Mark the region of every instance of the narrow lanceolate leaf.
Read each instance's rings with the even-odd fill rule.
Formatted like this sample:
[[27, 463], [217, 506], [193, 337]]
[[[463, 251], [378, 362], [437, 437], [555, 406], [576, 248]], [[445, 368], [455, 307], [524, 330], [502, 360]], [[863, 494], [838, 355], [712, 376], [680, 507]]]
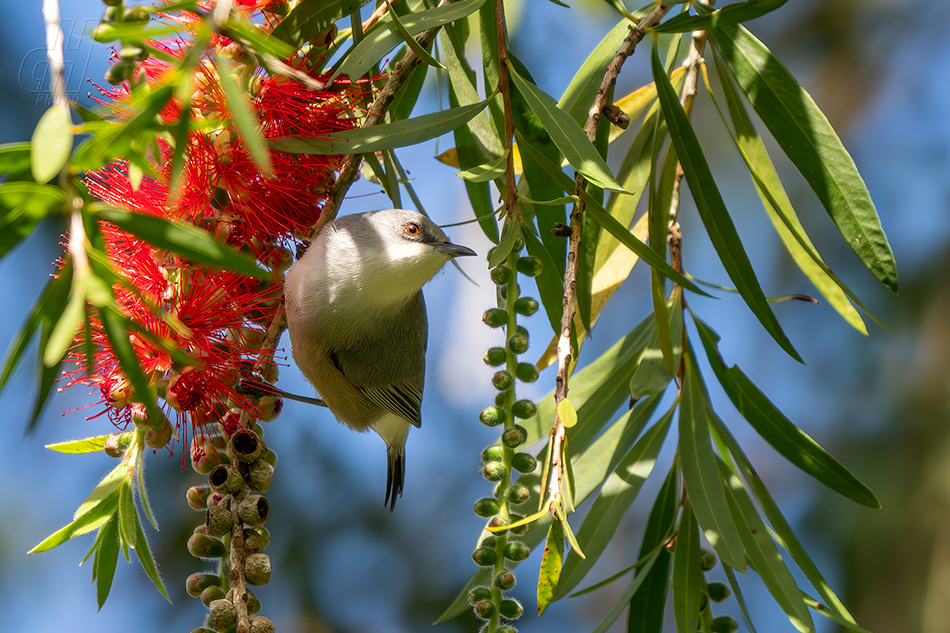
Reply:
[[786, 417], [749, 378], [738, 366], [728, 368], [718, 352], [718, 335], [706, 324], [698, 318], [694, 318], [702, 342], [714, 372], [727, 395], [735, 407], [756, 431], [774, 448], [802, 470], [833, 490], [861, 504], [877, 509], [882, 506], [872, 491], [845, 467]]
[[369, 0], [327, 0], [323, 2], [302, 2], [297, 4], [273, 29], [271, 36], [293, 45], [295, 49], [300, 47], [305, 42], [320, 33], [328, 30], [336, 21], [357, 10]]
[[219, 76], [221, 85], [226, 95], [228, 112], [239, 133], [244, 144], [257, 168], [267, 178], [273, 171], [273, 166], [270, 155], [264, 144], [258, 124], [253, 113], [253, 109], [244, 91], [239, 87], [237, 79], [233, 76], [236, 67], [228, 60], [218, 57], [215, 60], [215, 66]]
[[169, 597], [151, 552], [145, 535], [138, 517], [137, 513], [133, 513], [134, 525], [136, 538], [133, 546], [141, 565], [146, 573], [160, 593], [171, 603], [170, 597]]
[[558, 107], [569, 113], [577, 123], [583, 125], [588, 116], [588, 111], [603, 80], [604, 72], [629, 32], [630, 23], [627, 19], [623, 19], [609, 31], [591, 52], [574, 76], [558, 102]]
[[155, 246], [174, 252], [191, 261], [237, 272], [259, 278], [269, 278], [269, 273], [259, 267], [251, 260], [230, 246], [220, 243], [205, 231], [190, 225], [169, 221], [158, 217], [134, 213], [127, 210], [96, 203], [91, 208], [97, 215]]
[[96, 551], [93, 573], [96, 584], [96, 588], [98, 607], [100, 611], [110, 592], [117, 564], [119, 548], [118, 537], [117, 518], [115, 515], [101, 527], [97, 540]]
[[553, 521], [550, 526], [541, 561], [537, 592], [538, 608], [538, 616], [542, 614], [554, 599], [555, 592], [558, 586], [563, 563], [564, 539], [563, 527], [559, 521]]
[[39, 183], [47, 183], [61, 171], [66, 164], [72, 149], [73, 138], [72, 123], [68, 108], [53, 104], [43, 115], [35, 128], [31, 142], [31, 168], [34, 179]]
[[710, 36], [718, 52], [743, 91], [778, 143], [812, 187], [844, 238], [866, 267], [888, 288], [897, 293], [899, 279], [893, 254], [866, 186], [849, 154], [827, 119], [810, 96], [766, 46], [743, 27], [735, 26], [711, 31]]
[[783, 560], [764, 523], [739, 478], [720, 462], [720, 470], [727, 484], [726, 489], [727, 500], [734, 517], [739, 526], [742, 539], [751, 564], [755, 569], [774, 598], [784, 611], [795, 628], [804, 633], [811, 633], [815, 630], [809, 611], [801, 598], [800, 591]]
[[674, 553], [672, 586], [673, 592], [673, 609], [677, 633], [695, 633], [697, 629], [701, 596], [702, 575], [701, 558], [701, 546], [697, 521], [690, 503], [686, 502], [683, 507], [683, 512], [679, 527]]
[[399, 121], [336, 133], [332, 142], [324, 138], [308, 137], [287, 137], [270, 139], [266, 142], [272, 148], [291, 153], [320, 154], [355, 154], [379, 151], [412, 145], [437, 137], [452, 131], [470, 120], [487, 106], [488, 100], [473, 104], [454, 108]]
[[31, 147], [29, 143], [0, 144], [0, 174], [7, 174], [26, 175], [30, 170], [30, 161]]
[[513, 65], [509, 61], [508, 68], [513, 84], [541, 122], [553, 141], [570, 165], [594, 185], [603, 189], [625, 193], [623, 187], [619, 184], [604, 160], [590, 141], [578, 123], [566, 112], [560, 109], [552, 97], [518, 74]]
[[653, 470], [657, 456], [669, 429], [673, 413], [672, 409], [638, 441], [607, 479], [585, 518], [577, 537], [586, 555], [585, 559], [569, 555], [557, 592], [559, 597], [569, 594], [589, 573], [613, 537], [621, 521], [635, 500], [647, 478]]
[[732, 79], [719, 61], [716, 66], [720, 79], [720, 83], [735, 130], [734, 140], [749, 170], [764, 206], [774, 226], [792, 258], [802, 271], [829, 302], [854, 328], [866, 335], [867, 329], [859, 313], [849, 301], [849, 297], [864, 308], [854, 295], [823, 261], [804, 229], [769, 156], [764, 143], [752, 124]]
[[818, 591], [828, 608], [836, 614], [836, 621], [844, 621], [856, 626], [854, 618], [828, 584], [794, 533], [765, 484], [759, 477], [745, 453], [728, 428], [719, 420], [714, 417], [713, 422], [719, 435], [724, 441], [773, 528], [778, 539], [807, 578]]
[[47, 367], [51, 367], [61, 362], [67, 350], [72, 343], [78, 328], [86, 317], [86, 302], [85, 289], [81, 282], [74, 281], [72, 291], [68, 303], [52, 330], [43, 350], [43, 364]]
[[135, 524], [137, 515], [137, 511], [134, 502], [132, 483], [128, 478], [120, 483], [119, 490], [118, 516], [119, 530], [122, 539], [131, 544], [135, 543], [136, 536], [135, 531]]
[[646, 576], [641, 587], [630, 599], [627, 631], [638, 633], [661, 633], [663, 625], [670, 580], [672, 556], [666, 545], [672, 534], [678, 506], [679, 494], [679, 482], [677, 466], [675, 462], [657, 496], [648, 518], [639, 552], [640, 558], [653, 549], [660, 548], [656, 563]]
[[[344, 75], [354, 78], [360, 77], [403, 40], [403, 36], [396, 32], [391, 23], [386, 23], [371, 31], [354, 47], [350, 50], [333, 76]], [[406, 32], [411, 36], [415, 36], [428, 29], [435, 28], [465, 17], [478, 10], [487, 0], [462, 0], [460, 1], [402, 16], [402, 24]]]
[[684, 372], [679, 421], [679, 443], [684, 483], [697, 518], [707, 538], [719, 555], [722, 562], [739, 571], [745, 571], [745, 557], [741, 540], [727, 503], [723, 483], [719, 473], [711, 440], [705, 395], [693, 354], [685, 354], [683, 360]]
[[744, 2], [739, 2], [728, 4], [708, 14], [694, 16], [687, 13], [682, 13], [648, 30], [663, 33], [683, 33], [698, 30], [709, 30], [734, 25], [755, 19], [775, 10], [785, 4], [788, 0], [748, 0]]
[[46, 448], [59, 452], [72, 454], [97, 452], [103, 450], [105, 441], [111, 435], [102, 435], [83, 439], [45, 445]]
[[711, 241], [724, 267], [741, 295], [755, 316], [781, 347], [794, 359], [803, 362], [801, 358], [779, 324], [760, 285], [716, 184], [697, 137], [676, 95], [659, 58], [657, 47], [654, 46], [651, 60], [660, 103], [668, 124], [672, 141], [686, 177], [692, 197]]
[[611, 609], [598, 624], [591, 633], [606, 633], [623, 612], [627, 610], [629, 601], [642, 587], [646, 579], [650, 578], [650, 573], [653, 569], [659, 557], [663, 555], [664, 551], [658, 550], [652, 553], [639, 567], [637, 572], [633, 579], [627, 587], [621, 594]]
[[155, 391], [144, 374], [137, 355], [130, 341], [128, 325], [131, 321], [110, 306], [97, 308], [97, 313], [113, 352], [118, 360], [122, 370], [132, 387], [131, 399], [144, 404], [151, 419], [160, 419], [162, 415], [157, 407]]
[[445, 67], [422, 47], [409, 32], [403, 24], [396, 11], [394, 11], [391, 5], [387, 0], [387, 4], [389, 7], [388, 15], [392, 22], [392, 25], [395, 30], [405, 42], [411, 51], [424, 63], [437, 68], [444, 69]]
[[506, 170], [507, 162], [507, 153], [497, 159], [455, 174], [467, 181], [474, 183], [488, 182], [504, 175]]
[[113, 516], [117, 508], [119, 492], [114, 488], [111, 492], [94, 505], [90, 506], [89, 510], [81, 514], [70, 523], [48, 537], [27, 553], [37, 553], [49, 550], [65, 542], [71, 538], [88, 532], [101, 526]]

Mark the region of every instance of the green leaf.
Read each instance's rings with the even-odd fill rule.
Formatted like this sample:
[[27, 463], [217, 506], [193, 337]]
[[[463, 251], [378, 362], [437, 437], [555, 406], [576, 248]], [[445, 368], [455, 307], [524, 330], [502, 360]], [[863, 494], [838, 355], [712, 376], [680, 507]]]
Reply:
[[728, 4], [710, 13], [703, 15], [692, 16], [687, 13], [682, 13], [648, 30], [648, 32], [667, 33], [684, 33], [699, 30], [709, 30], [731, 26], [758, 18], [779, 8], [788, 0], [746, 0], [748, 1]]
[[105, 440], [112, 435], [108, 434], [83, 439], [49, 444], [45, 445], [45, 448], [62, 453], [74, 454], [98, 452], [104, 449]]
[[488, 262], [488, 267], [493, 268], [505, 262], [511, 252], [515, 242], [522, 232], [519, 225], [514, 221], [513, 216], [508, 216], [504, 224], [500, 241], [497, 247], [493, 248], [489, 253]]
[[122, 463], [120, 463], [102, 479], [75, 512], [73, 518], [74, 520], [93, 509], [105, 499], [115, 493], [117, 503], [118, 499], [117, 488], [122, 481], [128, 478], [128, 472], [126, 466]]
[[554, 520], [550, 526], [541, 561], [537, 591], [538, 615], [540, 616], [554, 600], [555, 591], [558, 587], [563, 561], [564, 539], [564, 531], [560, 522]]
[[73, 137], [72, 123], [69, 108], [64, 106], [53, 105], [42, 116], [35, 129], [30, 143], [31, 149], [30, 163], [34, 179], [39, 183], [47, 183], [59, 173], [67, 163], [72, 149]]
[[111, 307], [99, 307], [97, 312], [112, 350], [119, 362], [122, 370], [132, 387], [131, 399], [144, 404], [151, 419], [159, 419], [162, 414], [157, 408], [154, 387], [151, 386], [140, 365], [139, 360], [129, 339], [128, 330], [129, 320]]
[[101, 526], [114, 516], [118, 503], [118, 491], [114, 489], [95, 504], [90, 506], [87, 510], [78, 516], [70, 523], [48, 537], [27, 553], [37, 553], [49, 550], [76, 536], [86, 533]]
[[119, 531], [122, 539], [131, 544], [135, 543], [136, 536], [135, 531], [135, 524], [137, 515], [137, 511], [135, 507], [131, 480], [127, 477], [119, 485], [118, 515]]
[[622, 186], [618, 183], [604, 160], [571, 115], [558, 107], [554, 99], [532, 83], [520, 76], [509, 60], [508, 65], [509, 73], [513, 83], [528, 105], [540, 120], [553, 141], [572, 167], [593, 184], [603, 189], [626, 193]]
[[234, 75], [237, 71], [237, 67], [229, 60], [215, 56], [215, 67], [220, 78], [220, 83], [225, 93], [227, 110], [240, 135], [244, 145], [261, 174], [266, 178], [273, 172], [273, 166], [270, 154], [264, 146], [262, 136], [250, 102], [245, 91], [240, 88]]
[[733, 138], [752, 176], [756, 189], [771, 220], [790, 255], [801, 270], [847, 322], [860, 332], [867, 335], [867, 330], [860, 315], [847, 298], [851, 297], [864, 310], [863, 305], [824, 262], [806, 233], [784, 188], [761, 138], [756, 131], [748, 115], [731, 78], [720, 61], [716, 66], [735, 132]]
[[743, 594], [735, 576], [735, 572], [730, 567], [722, 567], [726, 576], [737, 604], [745, 622], [751, 633], [757, 633], [750, 616]]
[[719, 473], [711, 441], [705, 393], [694, 357], [690, 353], [683, 356], [684, 371], [679, 420], [679, 444], [684, 482], [693, 508], [707, 538], [724, 563], [739, 571], [745, 571], [745, 559], [742, 543], [728, 506], [722, 480]]
[[271, 33], [271, 37], [277, 38], [298, 48], [316, 35], [329, 29], [332, 25], [343, 17], [356, 11], [369, 0], [326, 0], [321, 2], [303, 2], [296, 4], [290, 12], [276, 25]]
[[629, 602], [642, 586], [645, 579], [647, 579], [657, 560], [664, 553], [660, 550], [657, 550], [648, 558], [638, 570], [633, 580], [621, 594], [612, 608], [595, 628], [592, 633], [605, 633], [627, 608]]
[[845, 467], [787, 418], [748, 377], [738, 366], [727, 367], [718, 350], [719, 336], [705, 323], [694, 315], [694, 321], [713, 370], [727, 395], [739, 412], [760, 435], [775, 449], [803, 471], [844, 496], [871, 508], [880, 509], [881, 505], [874, 493]]
[[657, 496], [648, 518], [639, 552], [640, 558], [653, 549], [660, 548], [656, 563], [644, 580], [642, 587], [630, 598], [627, 631], [631, 633], [661, 633], [664, 619], [667, 596], [669, 592], [672, 556], [665, 544], [672, 534], [678, 506], [679, 494], [679, 481], [675, 462]]
[[469, 182], [476, 183], [488, 182], [505, 175], [507, 163], [507, 152], [497, 159], [460, 172], [456, 174], [458, 176]]
[[811, 633], [815, 630], [810, 614], [800, 595], [800, 591], [769, 534], [767, 527], [758, 514], [752, 501], [738, 477], [720, 462], [719, 467], [723, 478], [726, 482], [726, 497], [735, 520], [739, 527], [739, 532], [751, 564], [762, 579], [770, 593], [784, 611], [795, 628], [804, 633]]
[[[640, 363], [631, 379], [630, 386], [630, 393], [633, 398], [638, 399], [647, 395], [652, 395], [662, 393], [673, 379], [673, 375], [669, 370], [659, 343], [658, 332], [645, 350]], [[681, 342], [675, 340], [674, 344], [678, 345], [681, 352]]]
[[710, 36], [719, 54], [749, 100], [778, 143], [812, 187], [843, 237], [865, 266], [888, 288], [896, 293], [898, 288], [897, 270], [893, 254], [866, 186], [849, 154], [827, 119], [810, 96], [766, 46], [741, 26], [712, 30]]
[[151, 508], [149, 502], [145, 483], [144, 470], [144, 454], [141, 452], [136, 462], [136, 476], [139, 496], [146, 515], [154, 529], [158, 531], [159, 527]]
[[630, 30], [631, 23], [627, 19], [623, 19], [612, 28], [596, 46], [580, 67], [565, 90], [557, 104], [559, 108], [569, 113], [578, 124], [583, 125], [587, 119], [589, 109], [603, 80], [607, 66], [612, 61]]
[[22, 214], [38, 220], [55, 213], [63, 211], [66, 199], [62, 190], [52, 185], [24, 182], [6, 182], [0, 185], [0, 205], [9, 209], [20, 209]]
[[267, 279], [271, 274], [260, 268], [251, 260], [235, 249], [219, 242], [204, 230], [191, 225], [166, 220], [162, 218], [136, 213], [102, 204], [95, 204], [92, 208], [95, 214], [140, 238], [158, 247], [171, 251], [196, 263], [205, 264], [258, 278]]
[[672, 584], [673, 594], [673, 609], [677, 633], [693, 633], [697, 632], [702, 583], [701, 548], [699, 536], [699, 528], [690, 503], [686, 501], [684, 505], [674, 552]]
[[111, 518], [101, 527], [98, 536], [93, 571], [93, 577], [96, 583], [96, 588], [98, 607], [100, 611], [110, 592], [118, 560], [119, 545], [118, 540], [117, 517], [113, 514]]
[[777, 537], [806, 577], [818, 591], [822, 598], [835, 612], [840, 619], [854, 624], [854, 619], [828, 584], [795, 535], [765, 484], [758, 475], [745, 453], [727, 427], [718, 418], [713, 418], [717, 433], [725, 442], [729, 451], [736, 460], [738, 466], [774, 529]]
[[138, 519], [137, 513], [133, 513], [135, 537], [134, 549], [142, 567], [155, 586], [164, 597], [171, 603], [171, 601], [166, 590], [156, 565], [141, 524]]
[[335, 133], [335, 140], [331, 142], [323, 138], [315, 137], [287, 137], [268, 139], [266, 145], [278, 150], [293, 153], [318, 154], [357, 154], [379, 151], [412, 145], [443, 135], [463, 125], [486, 107], [488, 99], [471, 105], [459, 107], [389, 123]]
[[0, 145], [0, 175], [17, 174], [15, 175], [30, 173], [30, 163], [31, 145], [28, 143], [12, 143]]
[[672, 408], [638, 441], [606, 479], [599, 494], [594, 501], [577, 535], [577, 539], [586, 555], [586, 560], [570, 554], [562, 573], [561, 581], [557, 588], [558, 598], [567, 595], [585, 578], [606, 548], [629, 509], [637, 497], [643, 484], [652, 471], [659, 451], [668, 432], [673, 412]]
[[73, 340], [80, 325], [86, 318], [86, 304], [85, 289], [80, 281], [75, 280], [69, 300], [44, 346], [42, 359], [44, 366], [51, 367], [60, 363]]
[[[386, 21], [370, 32], [355, 46], [348, 52], [332, 78], [342, 74], [352, 78], [359, 78], [404, 39], [394, 28], [389, 15]], [[404, 16], [401, 22], [409, 36], [415, 36], [431, 28], [436, 28], [465, 17], [476, 11], [484, 4], [486, 0], [461, 0], [461, 1], [421, 11]]]
[[712, 243], [723, 265], [742, 297], [760, 322], [782, 348], [794, 359], [803, 362], [772, 311], [755, 275], [754, 269], [746, 254], [705, 158], [701, 147], [687, 116], [678, 99], [660, 61], [655, 45], [651, 56], [654, 78], [657, 84], [659, 100], [668, 124], [672, 141], [686, 177], [695, 204]]
[[834, 621], [843, 627], [855, 633], [872, 633], [858, 625], [851, 620], [843, 618], [840, 614], [822, 604], [802, 591], [802, 596], [805, 601], [806, 605], [814, 609], [822, 615]]
[[392, 7], [388, 0], [386, 0], [389, 7], [388, 15], [395, 30], [405, 42], [409, 48], [423, 63], [436, 68], [445, 69], [445, 67], [422, 47], [408, 31], [402, 22], [397, 13]]
[[38, 376], [36, 382], [38, 388], [33, 410], [25, 430], [25, 434], [29, 434], [36, 430], [40, 422], [41, 416], [49, 402], [49, 398], [53, 391], [53, 387], [60, 376], [61, 361], [51, 366], [46, 366], [42, 361], [43, 352], [49, 339], [52, 327], [49, 319], [43, 319], [38, 350], [39, 357], [37, 367]]
[[557, 274], [557, 267], [551, 255], [534, 231], [532, 226], [522, 230], [522, 232], [529, 255], [537, 257], [542, 260], [542, 270], [535, 280], [544, 310], [555, 336], [560, 334], [560, 323], [563, 312], [563, 278]]

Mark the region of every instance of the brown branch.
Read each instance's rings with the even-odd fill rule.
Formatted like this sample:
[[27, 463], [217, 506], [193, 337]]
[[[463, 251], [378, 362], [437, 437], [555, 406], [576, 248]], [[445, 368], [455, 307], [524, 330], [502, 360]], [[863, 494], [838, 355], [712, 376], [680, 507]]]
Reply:
[[[412, 72], [422, 61], [412, 50], [407, 50], [405, 55], [395, 65], [388, 80], [367, 109], [361, 128], [368, 128], [383, 122], [387, 111], [399, 90], [409, 79]], [[358, 174], [362, 156], [355, 154], [348, 154], [344, 159], [338, 176], [319, 219], [311, 232], [311, 237], [315, 236], [325, 224], [335, 219], [342, 201]], [[441, 27], [437, 27], [421, 33], [415, 40], [423, 49], [427, 49], [433, 42]], [[439, 6], [447, 5], [457, 0], [441, 0]]]
[[508, 65], [509, 61], [509, 54], [506, 25], [504, 11], [504, 0], [495, 0], [496, 24], [496, 30], [498, 45], [498, 61], [499, 67], [498, 86], [503, 102], [506, 163], [504, 202], [506, 213], [513, 214], [515, 221], [522, 222], [517, 200], [517, 183], [515, 174], [513, 145], [515, 128], [512, 111]]
[[[555, 392], [555, 418], [551, 433], [551, 449], [549, 455], [558, 460], [562, 451], [561, 447], [565, 436], [565, 430], [556, 406], [567, 397], [569, 386], [568, 370], [571, 364], [571, 336], [576, 308], [576, 278], [578, 266], [578, 257], [581, 244], [581, 221], [586, 201], [587, 180], [579, 173], [575, 173], [575, 193], [577, 197], [570, 221], [570, 234], [564, 283], [563, 311], [560, 334], [557, 345], [558, 365]], [[625, 61], [633, 52], [645, 35], [645, 30], [657, 24], [670, 9], [671, 5], [660, 3], [631, 29], [617, 53], [608, 65], [602, 82], [590, 109], [585, 131], [592, 144], [596, 142], [597, 127], [603, 110], [608, 104], [610, 94]], [[553, 469], [548, 485], [548, 499], [553, 503], [557, 498], [554, 493], [559, 493], [560, 484]]]

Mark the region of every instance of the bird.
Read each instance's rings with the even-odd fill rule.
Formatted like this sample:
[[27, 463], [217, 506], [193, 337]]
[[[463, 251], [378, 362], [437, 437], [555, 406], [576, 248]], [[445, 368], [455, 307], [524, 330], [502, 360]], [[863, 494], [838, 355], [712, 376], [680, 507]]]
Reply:
[[385, 502], [392, 511], [405, 486], [405, 445], [411, 426], [420, 427], [428, 327], [427, 313], [422, 288], [452, 258], [477, 255], [471, 248], [451, 243], [441, 228], [423, 214], [403, 209], [386, 209], [343, 216], [325, 225], [286, 275], [284, 286], [287, 324], [294, 362], [338, 421], [359, 432], [374, 431], [385, 441], [388, 463]]

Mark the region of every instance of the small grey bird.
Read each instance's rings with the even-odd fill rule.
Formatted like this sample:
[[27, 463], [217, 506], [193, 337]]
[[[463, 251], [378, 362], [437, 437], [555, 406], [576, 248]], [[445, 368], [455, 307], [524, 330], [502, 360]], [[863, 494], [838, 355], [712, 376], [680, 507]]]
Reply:
[[286, 276], [284, 287], [287, 320], [294, 361], [338, 420], [361, 433], [371, 429], [380, 435], [387, 445], [388, 469], [385, 503], [393, 510], [397, 497], [402, 495], [405, 478], [405, 444], [411, 426], [420, 427], [428, 325], [422, 287], [453, 257], [476, 255], [470, 248], [452, 244], [438, 226], [420, 213], [396, 208], [345, 216], [327, 224]]

